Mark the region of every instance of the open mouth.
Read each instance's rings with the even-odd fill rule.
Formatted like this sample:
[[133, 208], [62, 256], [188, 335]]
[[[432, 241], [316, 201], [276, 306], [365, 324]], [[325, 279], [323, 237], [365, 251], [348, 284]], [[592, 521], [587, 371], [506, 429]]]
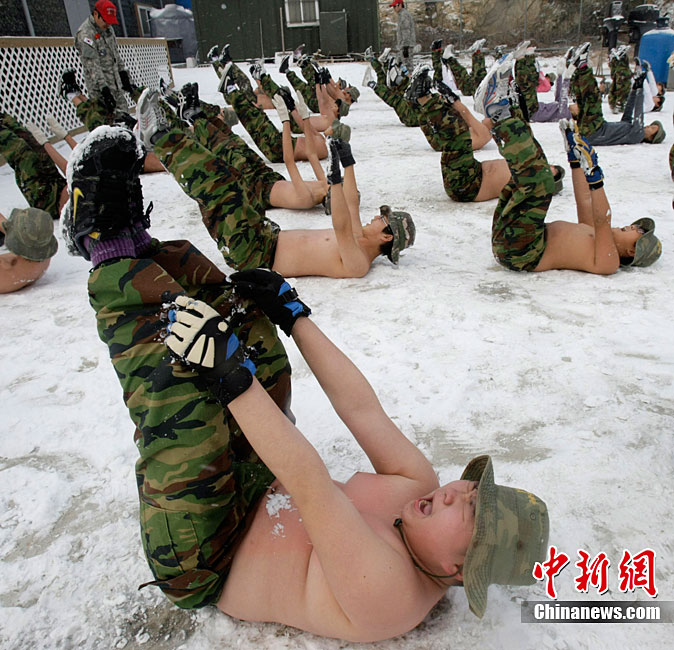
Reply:
[[419, 499], [417, 503], [417, 507], [420, 512], [426, 516], [431, 514], [432, 510], [432, 501], [425, 499]]

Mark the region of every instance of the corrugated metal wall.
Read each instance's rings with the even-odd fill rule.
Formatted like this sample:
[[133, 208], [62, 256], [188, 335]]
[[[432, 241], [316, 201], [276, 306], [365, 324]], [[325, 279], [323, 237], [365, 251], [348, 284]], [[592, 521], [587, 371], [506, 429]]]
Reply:
[[[206, 54], [212, 45], [230, 43], [230, 52], [235, 60], [252, 59], [262, 56], [271, 57], [284, 46], [286, 50], [291, 50], [302, 43], [306, 44], [305, 51], [312, 52], [320, 48], [320, 27], [285, 27], [285, 17], [284, 0], [229, 0], [225, 3], [220, 0], [193, 0], [192, 8], [194, 13], [200, 60], [204, 62]], [[369, 44], [379, 48], [379, 23], [377, 0], [319, 0], [320, 11], [339, 11], [346, 9], [348, 20], [348, 52], [363, 52]], [[334, 52], [335, 56], [347, 52]], [[280, 33], [283, 28], [283, 39]]]

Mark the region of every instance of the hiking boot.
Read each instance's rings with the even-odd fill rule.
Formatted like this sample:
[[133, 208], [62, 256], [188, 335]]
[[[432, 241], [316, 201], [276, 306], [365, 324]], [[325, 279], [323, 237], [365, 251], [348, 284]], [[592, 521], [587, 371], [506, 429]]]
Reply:
[[386, 47], [378, 58], [379, 62], [383, 65], [387, 65], [386, 64], [389, 58], [391, 51], [391, 47]]
[[205, 117], [200, 105], [200, 101], [198, 91], [198, 83], [194, 82], [185, 84], [181, 89], [179, 94], [182, 100], [179, 107], [178, 116], [185, 121], [192, 125], [196, 119]]
[[288, 71], [289, 67], [290, 59], [291, 55], [288, 55], [284, 56], [281, 62], [279, 69], [279, 73], [284, 74]]
[[141, 183], [139, 179], [143, 158], [136, 139], [130, 131], [124, 128], [103, 126], [92, 131], [80, 147], [75, 150], [69, 162], [70, 180], [68, 187], [71, 199], [64, 213], [63, 230], [64, 238], [71, 254], [91, 260], [89, 249], [92, 242], [100, 242], [117, 236], [125, 230], [138, 226], [144, 228], [149, 227], [149, 210], [144, 214]]
[[494, 47], [493, 56], [494, 54], [495, 59], [499, 59], [504, 55], [506, 51], [508, 46], [505, 44], [501, 44]]
[[165, 113], [159, 104], [159, 91], [146, 88], [141, 95], [136, 108], [136, 112], [140, 139], [149, 151], [153, 151], [153, 145], [157, 135], [165, 132], [169, 130], [170, 126]]
[[75, 70], [69, 69], [62, 74], [59, 92], [64, 99], [71, 101], [76, 97], [82, 94], [82, 90], [76, 80], [75, 74]]
[[529, 50], [530, 42], [529, 40], [524, 40], [519, 43], [513, 50], [511, 54], [514, 59], [519, 59], [527, 55]]
[[455, 58], [455, 54], [453, 50], [453, 46], [452, 44], [448, 44], [445, 48], [442, 54], [442, 58], [443, 62], [447, 61], [451, 58]]
[[220, 61], [222, 64], [226, 64], [232, 61], [232, 60], [231, 56], [229, 52], [230, 45], [228, 42], [223, 48], [221, 53], [220, 56]]
[[230, 62], [225, 65], [221, 74], [220, 79], [217, 90], [225, 94], [238, 90], [238, 86], [235, 81], [232, 74], [232, 67], [234, 63]]
[[302, 55], [303, 47], [304, 49], [305, 45], [304, 43], [295, 48], [293, 52], [293, 61], [295, 62], [299, 61], [299, 60]]
[[218, 62], [220, 54], [219, 50], [219, 46], [216, 44], [210, 48], [207, 54], [207, 60], [211, 63]]
[[442, 47], [443, 40], [441, 39], [437, 39], [432, 42], [431, 47], [431, 51], [435, 52], [436, 50], [437, 52], [441, 51]]
[[371, 61], [375, 59], [374, 54], [372, 46], [371, 45], [366, 48], [366, 49], [363, 55], [364, 60], [369, 61]]
[[264, 64], [261, 60], [250, 66], [249, 70], [251, 75], [254, 80], [259, 81], [261, 80], [261, 76], [266, 73], [264, 66]]
[[404, 97], [408, 100], [418, 105], [418, 99], [429, 94], [432, 86], [432, 78], [428, 75], [433, 71], [429, 65], [420, 63], [416, 67], [410, 78], [410, 82], [405, 91]]
[[468, 51], [471, 54], [480, 51], [486, 42], [486, 38], [482, 38], [475, 41], [470, 47]]
[[391, 58], [388, 62], [388, 68], [386, 78], [386, 85], [390, 88], [398, 86], [402, 81], [402, 76], [398, 65], [395, 59]]
[[373, 82], [372, 68], [368, 65], [364, 74], [362, 81], [362, 85], [365, 86], [369, 86], [371, 82]]
[[474, 96], [474, 109], [494, 121], [500, 121], [510, 116], [510, 99], [512, 95], [511, 81], [515, 60], [512, 53], [505, 55], [495, 62], [477, 89]]
[[587, 62], [589, 50], [591, 46], [591, 42], [585, 42], [576, 48], [572, 56], [569, 64], [575, 66], [576, 69], [580, 69], [587, 66]]

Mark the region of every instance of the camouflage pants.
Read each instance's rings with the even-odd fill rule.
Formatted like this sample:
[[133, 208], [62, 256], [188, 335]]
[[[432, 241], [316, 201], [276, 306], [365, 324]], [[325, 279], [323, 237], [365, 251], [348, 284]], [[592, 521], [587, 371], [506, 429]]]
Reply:
[[601, 94], [591, 68], [587, 65], [585, 68], [577, 70], [574, 74], [571, 80], [571, 94], [575, 97], [579, 110], [579, 115], [575, 118], [580, 133], [585, 136], [590, 136], [602, 126], [605, 122], [602, 109]]
[[107, 109], [103, 103], [92, 98], [88, 98], [76, 107], [76, 114], [78, 118], [85, 126], [88, 131], [92, 131], [98, 127], [104, 125], [112, 125], [115, 120], [115, 114]]
[[[482, 52], [478, 51], [473, 53], [472, 58], [472, 72], [469, 74], [465, 67], [454, 57], [450, 57], [447, 61], [448, 66], [453, 74], [457, 87], [463, 95], [473, 95], [477, 87], [484, 77], [486, 73], [485, 58]], [[442, 77], [442, 72], [440, 67], [440, 80]], [[438, 53], [438, 60], [440, 60], [440, 53]], [[437, 76], [437, 67], [436, 69], [436, 78]]]
[[[285, 181], [284, 176], [269, 167], [239, 136], [232, 132], [231, 128], [213, 119], [203, 119], [194, 121], [193, 136], [195, 140], [214, 155], [222, 160], [230, 169], [234, 169], [240, 172], [245, 181], [244, 185], [247, 193], [248, 200], [256, 210], [261, 211], [271, 208], [270, 195], [273, 185], [278, 181]], [[217, 106], [201, 102], [202, 108], [212, 113]]]
[[154, 242], [151, 256], [140, 259], [122, 259], [97, 267], [89, 276], [89, 300], [96, 314], [99, 337], [108, 345], [111, 360], [122, 388], [123, 398], [135, 427], [134, 441], [140, 456], [135, 466], [140, 504], [140, 526], [143, 548], [155, 580], [147, 584], [159, 586], [171, 601], [182, 608], [194, 608], [216, 603], [228, 575], [236, 546], [251, 523], [253, 511], [274, 477], [252, 449], [231, 413], [216, 401], [199, 375], [172, 361], [160, 337], [166, 323], [159, 318], [167, 295], [185, 294], [207, 302], [228, 319], [243, 344], [252, 347], [257, 378], [282, 410], [290, 413], [290, 369], [285, 351], [272, 324], [250, 303], [236, 299], [222, 272], [187, 241]]
[[59, 199], [66, 182], [51, 159], [42, 146], [38, 144], [33, 135], [11, 116], [0, 112], [0, 152], [14, 172], [17, 185], [29, 205], [47, 212], [55, 219], [59, 219]]
[[[155, 152], [168, 170], [175, 178], [187, 195], [199, 203], [204, 223], [229, 266], [237, 270], [251, 269], [261, 267], [272, 268], [277, 240], [280, 229], [278, 225], [264, 216], [264, 210], [259, 208], [259, 199], [251, 200], [251, 193], [255, 191], [257, 182], [202, 145], [196, 138], [181, 129], [173, 128], [155, 143]], [[195, 128], [202, 140], [211, 137], [197, 121]], [[229, 148], [224, 144], [218, 151], [222, 154]]]
[[423, 114], [434, 133], [434, 139], [441, 147], [441, 168], [444, 188], [448, 196], [455, 201], [462, 202], [472, 202], [479, 192], [482, 181], [482, 165], [474, 158], [471, 135], [468, 126], [461, 116], [452, 108], [450, 104], [436, 93], [423, 107]]
[[[283, 143], [282, 134], [271, 121], [262, 109], [257, 106], [246, 94], [240, 91], [232, 91], [227, 96], [241, 123], [265, 157], [272, 163], [283, 163]], [[293, 147], [296, 142], [293, 138]]]
[[379, 61], [376, 59], [372, 62], [372, 66], [377, 76], [377, 82], [374, 91], [386, 104], [393, 108], [400, 120], [405, 126], [412, 127], [420, 126], [423, 121], [421, 117], [420, 110], [415, 107], [403, 96], [409, 82], [407, 81], [396, 87], [390, 88], [386, 85], [386, 72]]
[[545, 250], [545, 219], [554, 189], [554, 180], [544, 153], [527, 124], [520, 119], [511, 117], [496, 124], [492, 131], [502, 156], [506, 159], [512, 175], [510, 182], [501, 191], [494, 214], [492, 226], [492, 250], [497, 261], [510, 270], [523, 271], [534, 271]]
[[[278, 93], [279, 87], [273, 80], [270, 75], [265, 73], [261, 75], [260, 83], [264, 92], [270, 99], [274, 97], [274, 95]], [[302, 128], [291, 117], [289, 124], [290, 125], [291, 133], [298, 134], [303, 134], [304, 132]]]
[[632, 76], [628, 61], [623, 58], [619, 59], [615, 59], [610, 62], [611, 82], [608, 94], [608, 102], [611, 109], [615, 112], [623, 111], [631, 88], [631, 80]]
[[315, 113], [320, 113], [320, 110], [315, 90], [315, 83], [313, 86], [304, 81], [292, 70], [287, 70], [286, 75], [289, 82], [296, 92], [300, 94], [304, 100], [308, 108]]
[[539, 78], [539, 72], [536, 66], [535, 57], [532, 55], [527, 55], [516, 61], [515, 68], [515, 79], [526, 105], [527, 113], [529, 117], [538, 111], [539, 105], [537, 94], [537, 89]]
[[672, 180], [674, 180], [674, 143], [670, 149], [669, 156], [669, 163]]

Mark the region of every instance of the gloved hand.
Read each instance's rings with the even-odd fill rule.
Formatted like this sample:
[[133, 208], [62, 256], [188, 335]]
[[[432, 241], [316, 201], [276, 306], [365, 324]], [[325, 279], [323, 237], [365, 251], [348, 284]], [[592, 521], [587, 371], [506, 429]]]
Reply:
[[580, 162], [575, 152], [574, 125], [573, 121], [566, 119], [561, 119], [559, 122], [559, 127], [563, 137], [564, 146], [567, 153], [567, 159], [572, 169], [580, 167]]
[[320, 84], [325, 85], [329, 84], [331, 79], [331, 75], [329, 71], [326, 67], [320, 67], [317, 74], [317, 79]]
[[460, 99], [459, 95], [457, 95], [444, 81], [440, 80], [435, 82], [435, 86], [439, 93], [445, 97], [451, 104]]
[[294, 101], [293, 96], [289, 88], [285, 86], [280, 86], [278, 92], [278, 93], [282, 98], [287, 108], [289, 113], [292, 113], [296, 106]]
[[288, 109], [281, 95], [278, 93], [272, 97], [272, 102], [280, 118], [281, 122], [289, 122], [290, 118]]
[[298, 93], [295, 100], [295, 104], [301, 119], [304, 120], [310, 118], [311, 112], [307, 106], [301, 94], [302, 93]]
[[166, 329], [169, 334], [163, 342], [179, 360], [198, 371], [201, 376], [209, 382], [210, 389], [221, 404], [226, 405], [247, 390], [252, 383], [255, 371], [255, 367], [240, 344], [236, 335], [225, 320], [212, 308], [204, 302], [181, 295], [175, 299], [173, 307], [168, 312], [169, 323]]
[[326, 177], [329, 185], [336, 185], [342, 183], [342, 179], [339, 153], [335, 139], [328, 137], [326, 140], [328, 151], [328, 162], [326, 170]]
[[580, 163], [580, 165], [584, 172], [586, 179], [591, 190], [602, 188], [604, 179], [602, 168], [598, 166], [598, 158], [594, 147], [587, 142], [585, 138], [576, 131], [574, 134], [574, 145], [573, 150]]
[[126, 92], [133, 93], [135, 87], [131, 83], [128, 71], [124, 70], [119, 70], [119, 74], [122, 87]]
[[116, 100], [115, 100], [109, 87], [105, 85], [101, 91], [103, 102], [107, 109], [111, 112], [115, 109], [116, 105]]
[[273, 323], [279, 326], [286, 335], [290, 336], [296, 320], [301, 317], [308, 317], [311, 313], [311, 309], [299, 299], [297, 293], [281, 275], [269, 269], [259, 268], [233, 273], [229, 279], [234, 285], [237, 292], [243, 297], [253, 300]]
[[355, 160], [352, 153], [350, 144], [346, 141], [341, 139], [333, 138], [332, 141], [335, 145], [342, 167], [344, 168], [355, 165]]

